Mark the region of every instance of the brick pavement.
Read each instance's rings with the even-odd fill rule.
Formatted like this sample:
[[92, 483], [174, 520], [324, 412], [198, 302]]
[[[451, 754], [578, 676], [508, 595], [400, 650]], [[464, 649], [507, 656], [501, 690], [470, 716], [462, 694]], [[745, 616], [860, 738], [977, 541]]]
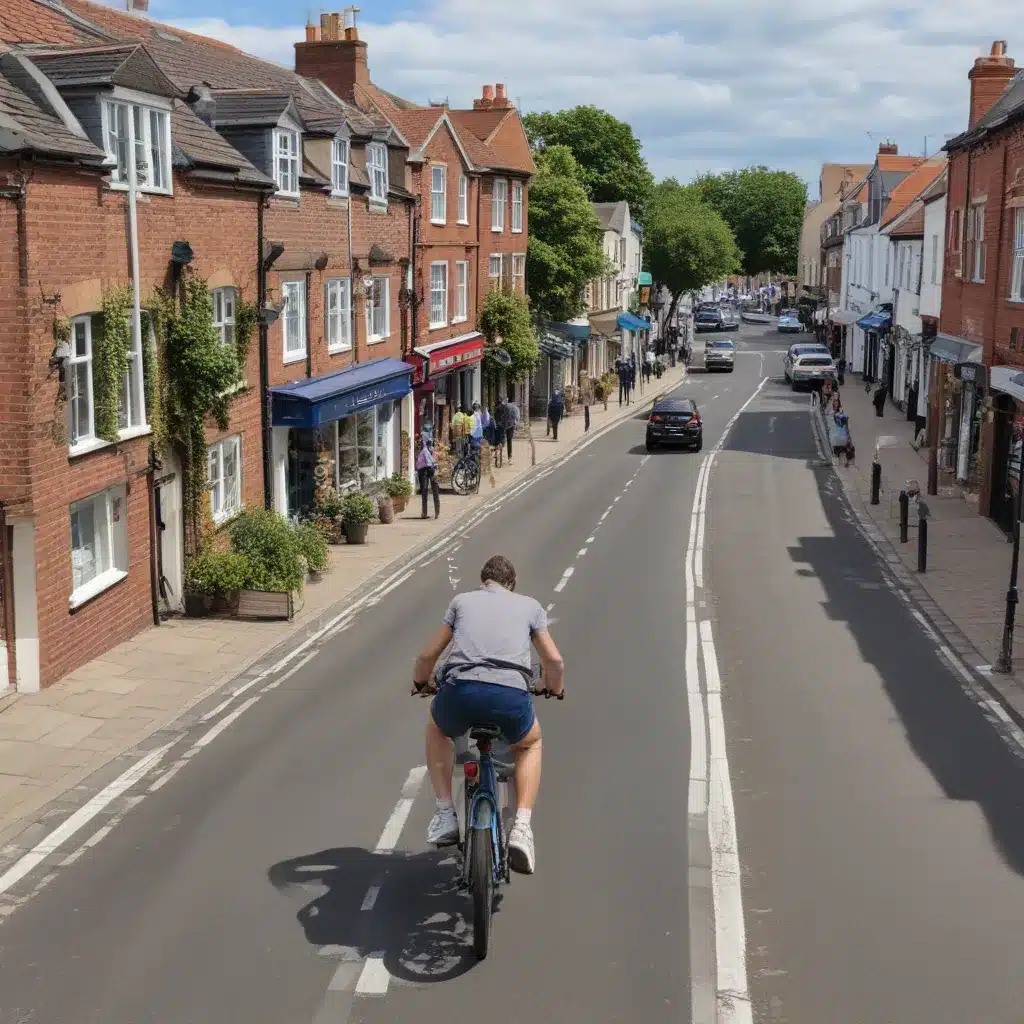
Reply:
[[[545, 436], [544, 419], [530, 421], [533, 443], [526, 437], [515, 440], [514, 458], [481, 483], [480, 494], [462, 497], [443, 493], [440, 519], [421, 520], [417, 496], [391, 526], [373, 525], [366, 545], [331, 547], [331, 565], [320, 582], [307, 584], [297, 613], [291, 622], [247, 622], [231, 620], [175, 618], [138, 634], [33, 696], [0, 693], [0, 845], [27, 828], [47, 805], [81, 784], [85, 779], [174, 721], [262, 658], [282, 642], [310, 627], [318, 618], [341, 609], [370, 578], [465, 518], [493, 494], [519, 480], [531, 468], [568, 451], [585, 434], [582, 406], [561, 424], [559, 442]], [[635, 404], [620, 408], [615, 400], [591, 409], [591, 434], [636, 412], [640, 405], [685, 377], [681, 366], [648, 385]]]
[[[873, 522], [935, 605], [977, 652], [973, 665], [992, 665], [996, 660], [1001, 640], [1012, 549], [1003, 532], [989, 519], [978, 514], [976, 505], [963, 497], [959, 487], [940, 487], [938, 496], [921, 495], [929, 507], [928, 553], [927, 572], [917, 574], [917, 515], [911, 504], [909, 543], [899, 544], [899, 493], [912, 479], [926, 492], [928, 448], [913, 449], [914, 426], [895, 405], [886, 404], [883, 417], [878, 418], [858, 376], [848, 376], [841, 398], [850, 419], [850, 432], [857, 451], [855, 466], [847, 468], [841, 459], [837, 470], [846, 491]], [[1014, 640], [1013, 676], [988, 676], [1015, 710], [1024, 714], [1024, 626], [1019, 615]], [[870, 473], [876, 446], [882, 470], [881, 504], [870, 506]]]

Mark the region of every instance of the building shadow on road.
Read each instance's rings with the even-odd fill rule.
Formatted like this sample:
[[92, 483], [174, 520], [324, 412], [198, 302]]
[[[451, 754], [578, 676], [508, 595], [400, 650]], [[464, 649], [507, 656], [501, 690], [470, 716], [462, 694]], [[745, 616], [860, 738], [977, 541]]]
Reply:
[[727, 452], [738, 452], [804, 461], [815, 466], [820, 464], [821, 456], [815, 443], [809, 413], [809, 401], [806, 395], [783, 393], [770, 395], [776, 408], [743, 412], [735, 422], [722, 449]]
[[[279, 862], [269, 869], [268, 878], [275, 889], [300, 903], [295, 914], [308, 942], [324, 954], [356, 958], [381, 953], [390, 976], [417, 984], [457, 979], [478, 964], [472, 949], [471, 905], [468, 896], [457, 888], [459, 868], [454, 850], [379, 855], [359, 847], [329, 849]], [[361, 909], [373, 886], [380, 887], [371, 911]], [[500, 911], [500, 893], [494, 911]]]
[[862, 655], [878, 672], [911, 746], [950, 800], [975, 802], [983, 812], [1002, 857], [1015, 872], [1024, 875], [1024, 763], [992, 725], [912, 616], [910, 608], [887, 586], [879, 560], [859, 530], [847, 498], [830, 469], [815, 472], [820, 498], [834, 536], [805, 537], [789, 551], [801, 574], [813, 573], [826, 591], [825, 611], [832, 619], [845, 623], [858, 643]]

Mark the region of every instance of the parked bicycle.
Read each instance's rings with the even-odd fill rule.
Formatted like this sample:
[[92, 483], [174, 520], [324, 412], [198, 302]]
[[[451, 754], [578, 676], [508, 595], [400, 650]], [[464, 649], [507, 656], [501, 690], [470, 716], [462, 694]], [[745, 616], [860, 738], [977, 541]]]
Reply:
[[452, 474], [452, 488], [456, 494], [465, 495], [479, 490], [481, 474], [480, 457], [480, 449], [469, 444], [453, 467]]

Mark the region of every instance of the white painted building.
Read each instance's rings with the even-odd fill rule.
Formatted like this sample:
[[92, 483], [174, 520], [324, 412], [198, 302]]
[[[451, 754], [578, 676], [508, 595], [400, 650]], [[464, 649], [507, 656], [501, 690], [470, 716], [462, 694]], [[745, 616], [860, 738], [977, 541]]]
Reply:
[[[932, 372], [933, 359], [930, 353], [930, 343], [937, 331], [941, 310], [947, 205], [948, 170], [942, 173], [922, 194], [921, 199], [924, 209], [924, 218], [922, 248], [922, 268], [919, 312], [922, 322], [922, 346], [919, 358], [922, 384], [919, 399], [918, 423], [923, 429], [928, 429], [928, 401]], [[952, 430], [952, 416], [948, 427]]]
[[881, 229], [880, 238], [888, 238], [889, 244], [886, 250], [887, 274], [890, 278], [893, 293], [892, 330], [891, 341], [894, 347], [892, 368], [891, 393], [897, 404], [906, 411], [909, 419], [916, 419], [920, 403], [922, 363], [922, 324], [919, 310], [922, 269], [924, 221], [924, 206], [916, 198], [906, 209]]

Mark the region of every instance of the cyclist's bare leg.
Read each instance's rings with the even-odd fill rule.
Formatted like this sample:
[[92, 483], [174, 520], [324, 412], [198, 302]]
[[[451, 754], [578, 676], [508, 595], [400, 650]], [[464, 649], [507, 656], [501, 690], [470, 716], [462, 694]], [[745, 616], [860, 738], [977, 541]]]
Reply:
[[532, 811], [537, 799], [541, 777], [542, 743], [539, 721], [535, 720], [531, 729], [521, 741], [510, 746], [515, 755], [515, 785], [517, 810]]
[[452, 779], [454, 767], [454, 743], [438, 728], [432, 716], [428, 716], [426, 739], [426, 752], [430, 779], [437, 798], [443, 801], [452, 801]]

